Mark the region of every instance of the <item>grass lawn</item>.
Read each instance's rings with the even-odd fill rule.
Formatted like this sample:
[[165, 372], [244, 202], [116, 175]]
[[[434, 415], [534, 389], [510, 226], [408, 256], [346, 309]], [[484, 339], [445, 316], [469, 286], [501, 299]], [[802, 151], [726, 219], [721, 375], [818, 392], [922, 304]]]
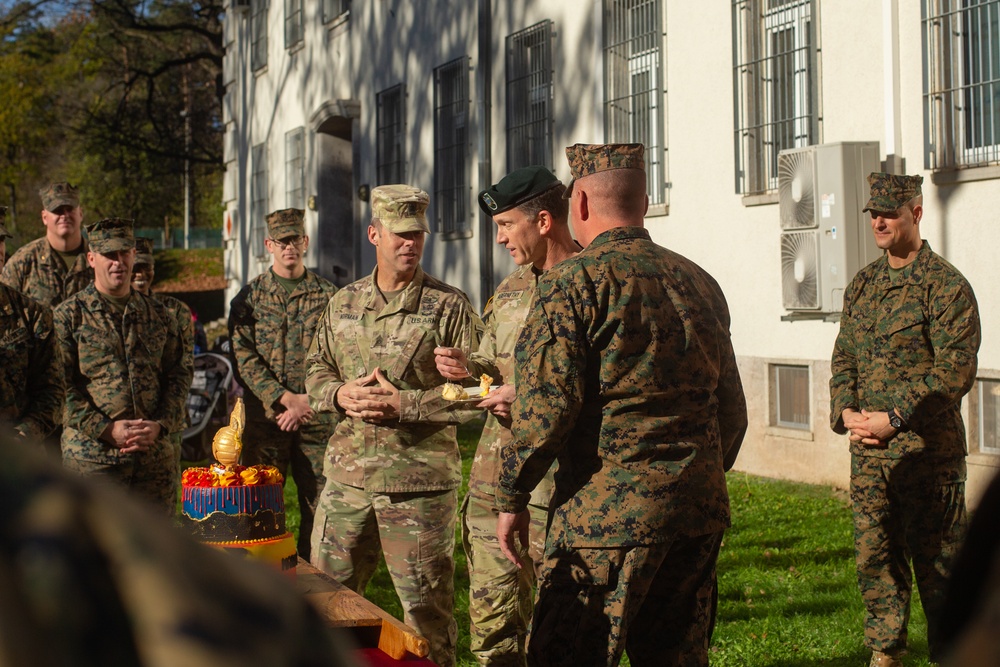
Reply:
[[[733, 472], [728, 477], [734, 526], [727, 532], [719, 560], [719, 609], [710, 661], [712, 665], [788, 667], [798, 666], [853, 667], [867, 664], [869, 653], [863, 646], [862, 625], [864, 612], [855, 582], [851, 517], [846, 493], [829, 488], [760, 478]], [[458, 665], [475, 666], [469, 650], [468, 573], [460, 536], [456, 534], [455, 614], [458, 624]], [[928, 666], [925, 619], [915, 594], [910, 624], [910, 652], [905, 661], [908, 667]], [[402, 619], [402, 611], [383, 562], [368, 587], [366, 597]], [[463, 425], [459, 433], [465, 480], [482, 424]], [[291, 530], [298, 530], [299, 516], [293, 479], [286, 484], [287, 519]], [[459, 498], [465, 495], [464, 483]]]

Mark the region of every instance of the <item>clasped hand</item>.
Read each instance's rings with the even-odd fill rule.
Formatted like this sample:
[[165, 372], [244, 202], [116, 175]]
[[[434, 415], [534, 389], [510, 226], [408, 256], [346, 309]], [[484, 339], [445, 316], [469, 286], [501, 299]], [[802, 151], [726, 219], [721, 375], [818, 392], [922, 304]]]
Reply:
[[849, 441], [859, 443], [868, 447], [885, 447], [887, 443], [897, 432], [889, 422], [889, 416], [887, 412], [870, 412], [866, 410], [857, 411], [850, 408], [843, 410], [842, 417], [844, 425], [850, 432]]
[[142, 419], [130, 419], [128, 420], [116, 420], [107, 427], [102, 435], [103, 439], [110, 442], [124, 453], [146, 452], [153, 445], [161, 432], [161, 426], [158, 422]]
[[345, 383], [336, 391], [335, 402], [350, 417], [372, 422], [377, 422], [398, 419], [400, 407], [400, 392], [383, 374], [377, 366], [371, 374]]

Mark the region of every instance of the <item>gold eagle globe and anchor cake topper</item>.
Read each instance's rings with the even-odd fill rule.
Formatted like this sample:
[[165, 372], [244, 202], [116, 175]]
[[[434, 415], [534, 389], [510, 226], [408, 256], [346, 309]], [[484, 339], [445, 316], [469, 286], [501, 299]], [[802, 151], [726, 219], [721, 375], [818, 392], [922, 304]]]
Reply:
[[230, 416], [229, 425], [221, 427], [214, 436], [212, 444], [212, 452], [220, 469], [230, 470], [239, 463], [241, 453], [243, 445], [241, 439], [246, 425], [245, 409], [242, 398], [237, 398], [236, 403]]

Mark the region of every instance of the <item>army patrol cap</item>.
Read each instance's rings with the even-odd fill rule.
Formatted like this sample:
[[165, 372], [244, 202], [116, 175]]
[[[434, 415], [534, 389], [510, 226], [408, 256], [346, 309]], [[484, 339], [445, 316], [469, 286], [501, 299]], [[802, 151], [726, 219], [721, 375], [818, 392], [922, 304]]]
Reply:
[[922, 194], [921, 184], [923, 180], [922, 176], [897, 175], [880, 172], [872, 172], [868, 177], [868, 182], [870, 186], [870, 198], [862, 211], [889, 212], [897, 210], [911, 199]]
[[551, 189], [561, 186], [561, 181], [545, 167], [539, 166], [528, 166], [516, 170], [507, 175], [496, 184], [480, 192], [478, 199], [480, 207], [485, 214], [493, 216], [516, 207]]
[[74, 208], [80, 207], [79, 190], [69, 183], [63, 182], [53, 183], [39, 190], [39, 195], [42, 201], [43, 207], [46, 211], [53, 212], [61, 206], [70, 206]]
[[636, 143], [620, 143], [616, 144], [575, 144], [565, 149], [572, 177], [563, 198], [570, 198], [575, 180], [603, 171], [618, 169], [636, 169], [645, 171], [644, 152], [644, 144]]
[[132, 249], [136, 246], [133, 234], [133, 220], [121, 218], [105, 218], [86, 227], [89, 247], [91, 251], [103, 254]]
[[153, 249], [153, 240], [145, 237], [135, 237], [135, 242], [136, 254], [134, 264], [139, 265], [146, 264], [150, 266], [154, 266]]
[[285, 238], [297, 236], [301, 237], [305, 236], [304, 217], [304, 209], [289, 208], [275, 211], [268, 215], [266, 219], [270, 237], [275, 240], [281, 240]]
[[12, 238], [12, 236], [7, 230], [5, 226], [5, 222], [6, 214], [8, 207], [4, 206], [0, 206], [0, 242], [8, 238]]
[[374, 187], [371, 192], [372, 217], [377, 218], [386, 229], [397, 234], [415, 231], [430, 232], [426, 217], [426, 210], [429, 203], [429, 195], [424, 191], [409, 185], [397, 184]]

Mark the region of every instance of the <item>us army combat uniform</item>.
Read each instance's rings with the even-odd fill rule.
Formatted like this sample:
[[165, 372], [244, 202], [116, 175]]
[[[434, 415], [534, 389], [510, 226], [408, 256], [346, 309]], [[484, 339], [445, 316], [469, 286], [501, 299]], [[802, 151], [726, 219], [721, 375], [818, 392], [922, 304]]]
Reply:
[[52, 249], [47, 239], [43, 236], [23, 246], [7, 261], [0, 276], [2, 282], [25, 294], [42, 304], [54, 308], [67, 298], [93, 283], [94, 273], [87, 261], [87, 245], [85, 240], [71, 267], [67, 268], [59, 254]]
[[95, 484], [66, 472], [0, 437], [0, 484], [6, 504], [0, 526], [0, 614], [5, 628], [0, 634], [0, 663], [7, 665], [183, 665], [187, 667], [234, 667], [242, 665], [267, 665], [271, 667], [341, 667], [355, 664], [344, 649], [344, 638], [334, 635], [300, 593], [278, 573], [194, 542], [160, 517], [129, 501], [119, 489]]
[[456, 438], [455, 413], [443, 409], [448, 403], [440, 394], [444, 381], [435, 366], [433, 349], [440, 345], [475, 350], [483, 326], [464, 294], [423, 272], [418, 265], [412, 281], [388, 304], [376, 284], [376, 272], [343, 288], [331, 300], [310, 349], [306, 385], [311, 401], [320, 411], [336, 411], [335, 393], [347, 381], [366, 376], [378, 367], [400, 391], [400, 421], [380, 423], [345, 417], [337, 426], [326, 451], [326, 488], [322, 494], [313, 531], [313, 558], [317, 566], [362, 594], [377, 564], [380, 544], [408, 623], [431, 642], [430, 659], [443, 667], [454, 665], [457, 628], [453, 613], [454, 538], [457, 490], [461, 482], [461, 464]]
[[[169, 434], [179, 428], [176, 422], [192, 380], [192, 358], [181, 347], [181, 336], [175, 321], [158, 302], [133, 290], [123, 315], [118, 315], [92, 284], [66, 301], [55, 310], [54, 319], [65, 372], [66, 403], [61, 443], [64, 466], [81, 473], [111, 477], [172, 514], [176, 509], [176, 487], [179, 471]], [[124, 454], [116, 447], [100, 439], [107, 426], [114, 420], [142, 418], [158, 422], [162, 428], [155, 445], [145, 452]]]
[[245, 286], [232, 301], [229, 321], [232, 352], [239, 382], [246, 390], [244, 394], [247, 417], [242, 461], [245, 465], [262, 464], [273, 465], [284, 472], [290, 467], [298, 489], [301, 517], [297, 549], [302, 558], [308, 558], [314, 516], [319, 496], [325, 481], [323, 470], [326, 447], [339, 416], [335, 413], [317, 413], [311, 422], [300, 426], [298, 431], [284, 433], [275, 422], [278, 411], [285, 410], [278, 401], [285, 391], [305, 394], [306, 355], [323, 312], [337, 289], [332, 283], [308, 270], [290, 295], [269, 269]]
[[581, 253], [550, 268], [538, 279], [536, 297], [516, 346], [517, 397], [512, 408], [514, 442], [503, 450], [496, 506], [506, 513], [525, 509], [530, 492], [557, 460], [551, 518], [528, 651], [528, 664], [616, 665], [626, 647], [633, 664], [656, 665], [706, 664], [716, 601], [715, 564], [723, 532], [731, 519], [724, 471], [733, 464], [747, 426], [746, 405], [730, 339], [728, 307], [717, 282], [696, 264], [653, 243], [644, 228], [621, 227], [600, 234]]
[[22, 441], [42, 445], [43, 440], [61, 423], [64, 397], [62, 382], [62, 369], [57, 350], [51, 310], [7, 286], [0, 284], [0, 423], [12, 429]]
[[947, 578], [965, 527], [966, 439], [959, 405], [975, 379], [981, 334], [978, 310], [973, 290], [963, 276], [924, 242], [915, 259], [892, 281], [885, 255], [857, 273], [845, 293], [844, 309], [832, 360], [831, 397], [831, 426], [837, 433], [846, 433], [841, 414], [847, 408], [899, 412], [909, 429], [892, 436], [884, 449], [851, 443], [852, 468], [851, 484], [858, 580], [866, 609], [865, 644], [875, 651], [892, 652], [906, 647], [911, 583], [910, 557], [928, 623], [928, 640], [932, 659], [938, 659], [938, 629]]
[[[505, 665], [524, 665], [525, 643], [533, 606], [533, 589], [544, 546], [548, 507], [552, 491], [552, 475], [551, 470], [532, 493], [528, 508], [531, 515], [528, 556], [535, 567], [518, 568], [506, 558], [500, 550], [496, 535], [497, 514], [494, 497], [500, 466], [500, 452], [511, 440], [510, 427], [502, 423], [491, 413], [487, 413], [486, 422], [471, 467], [468, 493], [463, 503], [463, 543], [467, 558], [470, 580], [469, 607], [473, 654], [480, 663], [498, 667]], [[474, 377], [487, 372], [497, 384], [514, 384], [514, 350], [518, 335], [526, 319], [535, 289], [537, 274], [530, 264], [517, 269], [500, 284], [484, 313], [485, 332], [478, 350], [468, 357], [468, 369]]]

